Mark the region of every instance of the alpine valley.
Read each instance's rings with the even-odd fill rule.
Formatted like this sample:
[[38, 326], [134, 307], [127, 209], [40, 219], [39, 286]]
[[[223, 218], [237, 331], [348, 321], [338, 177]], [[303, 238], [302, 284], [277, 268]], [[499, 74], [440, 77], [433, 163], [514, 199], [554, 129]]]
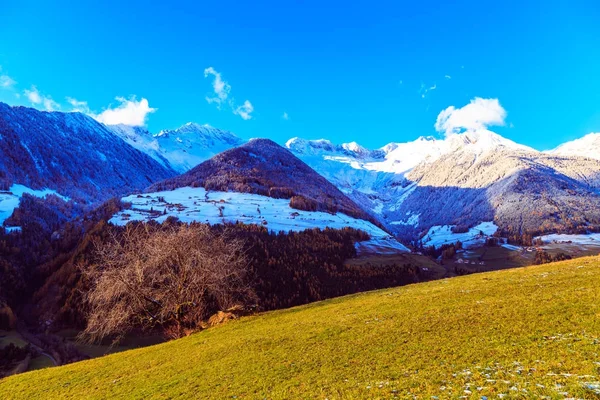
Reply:
[[[550, 151], [539, 151], [506, 139], [482, 126], [448, 133], [440, 137], [420, 137], [408, 143], [391, 143], [379, 149], [367, 149], [356, 143], [335, 144], [325, 139], [313, 140], [294, 138], [280, 144], [267, 139], [243, 140], [230, 132], [194, 123], [152, 133], [142, 126], [105, 125], [82, 113], [45, 112], [0, 104], [0, 328], [12, 332], [33, 349], [10, 357], [60, 365], [123, 348], [103, 343], [94, 348], [74, 340], [89, 322], [89, 280], [81, 268], [99, 263], [98, 249], [117, 238], [158, 235], [164, 229], [207, 229], [212, 238], [227, 234], [249, 261], [248, 274], [256, 310], [265, 311], [300, 305], [341, 295], [454, 276], [534, 264], [597, 253], [600, 245], [600, 183], [600, 134], [591, 134]], [[136, 329], [119, 338], [121, 347], [139, 346], [141, 330], [149, 341], [155, 332]], [[203, 321], [222, 309], [216, 294], [198, 317]], [[8, 364], [0, 374], [10, 374], [17, 364]]]

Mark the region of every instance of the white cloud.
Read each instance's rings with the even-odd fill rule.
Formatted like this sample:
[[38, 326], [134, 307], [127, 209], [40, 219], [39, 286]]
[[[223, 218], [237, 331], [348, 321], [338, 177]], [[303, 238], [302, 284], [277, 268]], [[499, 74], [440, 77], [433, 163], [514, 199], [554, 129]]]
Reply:
[[37, 105], [42, 105], [46, 111], [54, 111], [60, 109], [60, 105], [56, 102], [49, 96], [46, 96], [40, 93], [36, 86], [32, 85], [31, 90], [24, 90], [25, 95], [32, 104]]
[[435, 84], [431, 85], [433, 86], [428, 87], [423, 83], [422, 82], [420, 88], [419, 93], [421, 94], [421, 98], [425, 98], [429, 92], [437, 89], [437, 85]]
[[[9, 76], [6, 74], [0, 74], [0, 88], [7, 89], [11, 89], [15, 86], [17, 82]], [[2, 71], [2, 67], [0, 65], [0, 72]]]
[[208, 103], [216, 103], [218, 108], [220, 109], [221, 105], [226, 101], [231, 90], [231, 86], [226, 82], [222, 78], [220, 73], [216, 71], [213, 67], [209, 67], [204, 70], [204, 74], [205, 78], [209, 77], [210, 75], [214, 76], [213, 83], [213, 90], [216, 96], [212, 97], [207, 96], [206, 99]]
[[3, 88], [12, 88], [17, 82], [7, 75], [0, 75], [0, 87]]
[[505, 109], [501, 106], [498, 99], [485, 99], [477, 97], [470, 101], [470, 103], [461, 108], [456, 108], [452, 105], [439, 113], [435, 124], [435, 129], [448, 135], [466, 130], [472, 130], [485, 129], [491, 126], [503, 126], [505, 123], [506, 113]]
[[[135, 95], [129, 98], [131, 99], [126, 99], [122, 97], [116, 97], [116, 100], [121, 104], [113, 108], [109, 107], [99, 114], [89, 113], [89, 107], [87, 113], [98, 121], [107, 125], [112, 125], [123, 124], [133, 126], [145, 126], [148, 115], [158, 110], [155, 108], [151, 108], [147, 99], [143, 98], [137, 102]], [[77, 108], [77, 103], [81, 108], [84, 104], [87, 108], [87, 102], [80, 102], [76, 100], [70, 104]]]
[[231, 85], [222, 79], [222, 75], [212, 67], [209, 67], [204, 70], [205, 79], [210, 76], [214, 77], [212, 84], [214, 93], [214, 97], [206, 96], [206, 101], [210, 104], [214, 103], [219, 110], [223, 104], [227, 104], [233, 112], [233, 114], [241, 116], [244, 120], [248, 120], [252, 118], [251, 113], [255, 110], [251, 103], [247, 99], [241, 106], [237, 106], [235, 100], [229, 97], [231, 90]]
[[76, 99], [70, 97], [66, 97], [67, 102], [73, 107], [71, 111], [72, 112], [79, 112], [87, 114], [91, 114], [91, 112], [88, 103], [85, 101], [80, 101]]
[[281, 118], [285, 120], [289, 120], [289, 116], [287, 112], [285, 112], [283, 113]]
[[242, 105], [238, 107], [233, 110], [233, 113], [242, 117], [242, 119], [247, 120], [251, 119], [252, 118], [251, 114], [254, 110], [254, 108], [250, 102], [250, 101], [246, 100], [243, 105]]
[[31, 90], [24, 90], [24, 93], [30, 102], [34, 104], [41, 104], [42, 101], [41, 96], [39, 92], [35, 86], [32, 86]]
[[449, 75], [445, 75], [446, 80], [447, 79], [451, 79], [452, 77]]

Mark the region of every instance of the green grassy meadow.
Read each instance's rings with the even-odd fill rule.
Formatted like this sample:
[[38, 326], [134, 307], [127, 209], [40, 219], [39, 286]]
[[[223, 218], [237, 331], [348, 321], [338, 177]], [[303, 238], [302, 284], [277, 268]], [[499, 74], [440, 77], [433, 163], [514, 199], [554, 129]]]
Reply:
[[246, 318], [204, 331], [183, 339], [64, 366], [21, 374], [0, 381], [0, 399], [103, 399], [107, 398], [162, 399], [214, 398], [219, 399], [297, 399], [413, 398], [528, 399], [600, 398], [600, 257], [589, 257], [565, 262], [464, 276], [349, 296]]

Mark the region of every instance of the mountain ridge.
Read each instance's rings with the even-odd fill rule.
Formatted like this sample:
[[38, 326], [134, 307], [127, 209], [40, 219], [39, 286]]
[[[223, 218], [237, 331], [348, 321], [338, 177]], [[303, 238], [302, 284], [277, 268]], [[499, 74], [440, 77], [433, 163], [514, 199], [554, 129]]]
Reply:
[[162, 130], [155, 134], [150, 133], [146, 128], [123, 125], [108, 125], [107, 127], [133, 146], [146, 153], [164, 165], [175, 170], [180, 173], [184, 173], [204, 161], [221, 152], [240, 145], [245, 142], [232, 133], [209, 126], [189, 122], [178, 128]]
[[4, 103], [0, 103], [0, 189], [7, 190], [12, 184], [21, 184], [35, 190], [50, 189], [77, 201], [90, 202], [102, 201], [114, 196], [118, 196], [126, 192], [140, 189], [154, 182], [174, 175], [175, 171], [160, 164], [146, 154], [126, 144], [123, 139], [89, 116], [79, 113], [46, 112], [22, 106], [12, 107]]

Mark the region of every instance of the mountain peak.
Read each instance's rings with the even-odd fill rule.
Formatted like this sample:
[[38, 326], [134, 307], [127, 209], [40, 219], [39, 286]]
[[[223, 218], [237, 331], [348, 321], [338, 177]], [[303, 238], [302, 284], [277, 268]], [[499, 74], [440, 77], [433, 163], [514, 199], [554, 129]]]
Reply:
[[590, 133], [580, 138], [565, 143], [552, 150], [546, 152], [550, 154], [562, 156], [577, 156], [595, 159], [600, 159], [600, 133]]
[[476, 153], [481, 153], [494, 150], [500, 147], [519, 151], [536, 152], [538, 151], [528, 146], [519, 144], [496, 133], [485, 129], [477, 129], [475, 130], [468, 130], [464, 132], [449, 134], [445, 140], [448, 144], [448, 151], [454, 151], [460, 149], [464, 149]]

